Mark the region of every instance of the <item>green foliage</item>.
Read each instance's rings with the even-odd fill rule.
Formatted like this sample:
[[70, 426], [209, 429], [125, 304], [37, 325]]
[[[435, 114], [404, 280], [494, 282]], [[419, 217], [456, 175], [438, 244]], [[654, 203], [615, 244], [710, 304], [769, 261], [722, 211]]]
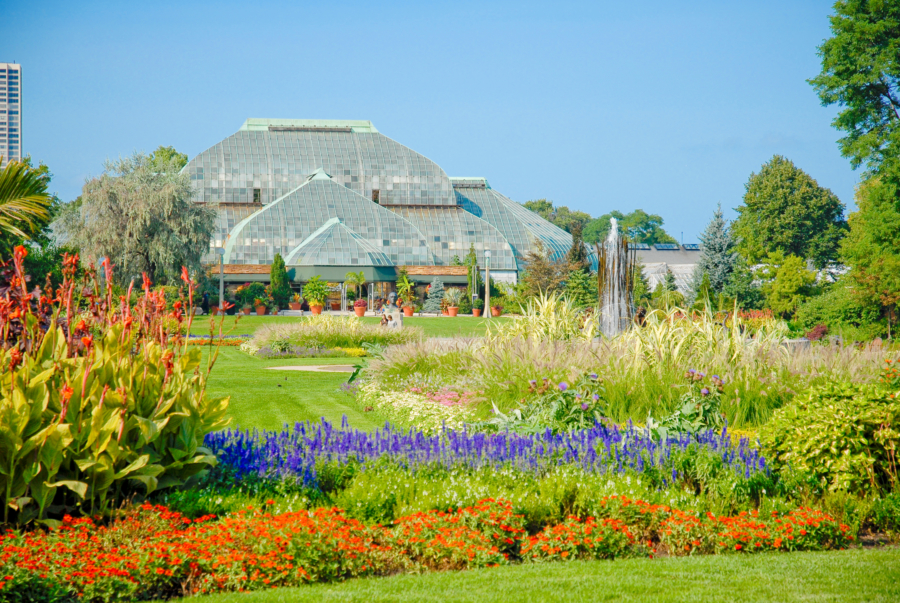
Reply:
[[235, 292], [236, 300], [243, 306], [252, 306], [255, 300], [259, 298], [265, 297], [265, 287], [262, 283], [256, 282], [252, 282], [238, 287]]
[[472, 314], [472, 300], [471, 295], [468, 289], [464, 290], [459, 302], [459, 314]]
[[523, 206], [539, 215], [556, 226], [568, 232], [572, 232], [573, 227], [579, 226], [582, 228], [591, 220], [591, 216], [584, 212], [571, 210], [566, 206], [554, 206], [553, 202], [545, 199], [526, 201]]
[[674, 275], [670, 269], [667, 269], [665, 279], [655, 287], [651, 296], [651, 304], [655, 309], [667, 311], [676, 307], [680, 307], [684, 305], [684, 296], [678, 289]]
[[708, 307], [712, 307], [712, 290], [709, 273], [704, 271], [696, 290], [694, 293], [694, 300], [693, 309], [698, 310], [704, 310]]
[[555, 433], [587, 429], [605, 418], [602, 398], [603, 390], [601, 382], [596, 374], [582, 376], [570, 384], [564, 381], [556, 383], [546, 379], [541, 382], [531, 380], [528, 400], [506, 414], [495, 405], [492, 409], [493, 416], [486, 421], [475, 424], [473, 428], [499, 432], [512, 431], [523, 433], [540, 433], [549, 429]]
[[737, 208], [739, 216], [732, 225], [732, 234], [739, 239], [738, 251], [751, 262], [758, 262], [774, 251], [811, 260], [817, 268], [822, 268], [837, 260], [840, 241], [848, 227], [843, 217], [844, 206], [830, 190], [820, 187], [816, 181], [786, 158], [776, 155], [763, 166], [759, 173], [753, 173], [746, 184], [743, 204]]
[[777, 468], [789, 467], [813, 475], [822, 486], [832, 491], [866, 492], [897, 489], [898, 469], [896, 452], [900, 442], [900, 401], [880, 385], [865, 385], [843, 382], [815, 388], [778, 411], [759, 433], [768, 460]]
[[707, 291], [716, 294], [722, 293], [734, 270], [737, 261], [736, 242], [732, 236], [720, 204], [703, 234], [699, 235], [703, 246], [698, 264], [698, 270], [701, 274], [705, 274], [708, 281]]
[[432, 281], [422, 312], [436, 313], [440, 313], [442, 308], [441, 303], [444, 296], [444, 286], [439, 277], [435, 276]]
[[854, 169], [865, 163], [875, 172], [883, 167], [895, 172], [900, 158], [900, 117], [898, 117], [900, 76], [900, 5], [891, 1], [839, 0], [834, 5], [835, 14], [830, 17], [832, 37], [824, 41], [818, 50], [822, 61], [821, 73], [809, 81], [815, 88], [824, 106], [839, 104], [842, 108], [831, 124], [847, 134], [839, 142], [842, 154], [850, 159]]
[[639, 262], [634, 272], [635, 276], [632, 293], [633, 302], [636, 307], [642, 307], [646, 308], [650, 302], [652, 293], [650, 290], [649, 283], [644, 272], [643, 265]]
[[463, 290], [457, 287], [449, 287], [444, 290], [443, 300], [447, 303], [448, 307], [458, 307], [461, 299], [463, 295]]
[[567, 255], [567, 260], [572, 270], [579, 270], [586, 272], [590, 272], [590, 265], [584, 241], [582, 237], [582, 227], [578, 224], [572, 224], [572, 233], [573, 243]]
[[610, 218], [616, 217], [619, 231], [628, 237], [629, 242], [653, 244], [660, 243], [677, 243], [676, 239], [669, 235], [663, 228], [663, 220], [661, 216], [654, 214], [648, 214], [639, 208], [626, 215], [618, 211], [614, 211], [592, 220], [584, 228], [584, 240], [590, 244], [599, 243], [607, 238], [610, 227]]
[[361, 288], [365, 285], [366, 281], [365, 275], [363, 271], [359, 271], [357, 272], [348, 272], [345, 276], [345, 284], [349, 287], [353, 287], [357, 295], [360, 293]]
[[[124, 500], [137, 482], [143, 485], [147, 492], [183, 483], [185, 479], [215, 464], [215, 458], [202, 446], [204, 435], [225, 425], [226, 400], [208, 400], [204, 394], [205, 379], [199, 375], [201, 351], [194, 347], [178, 358], [158, 344], [147, 342], [136, 356], [133, 352], [135, 342], [119, 324], [110, 328], [100, 340], [95, 341], [92, 355], [73, 357], [69, 352], [65, 334], [59, 326], [50, 328], [38, 349], [25, 355], [17, 369], [0, 375], [0, 488], [5, 502], [4, 522], [12, 509], [19, 523], [47, 519], [50, 508], [83, 506], [93, 510], [105, 510]], [[16, 348], [0, 351], [0, 365], [9, 367]]]
[[671, 414], [660, 421], [655, 420], [648, 414], [646, 426], [658, 440], [664, 440], [671, 435], [700, 432], [711, 429], [722, 429], [725, 425], [725, 418], [721, 411], [721, 400], [724, 389], [724, 382], [716, 375], [712, 375], [707, 383], [705, 374], [691, 368], [684, 376], [687, 381], [687, 390], [681, 397], [678, 408]]
[[756, 279], [749, 263], [745, 258], [739, 255], [734, 269], [724, 287], [722, 293], [725, 298], [736, 302], [739, 308], [747, 310], [761, 310], [765, 304], [763, 292]]
[[[573, 268], [569, 263], [566, 257], [555, 257], [543, 243], [537, 241], [534, 248], [524, 256], [525, 270], [520, 279], [523, 297], [533, 297], [545, 293], [552, 293], [560, 291]], [[494, 297], [493, 290], [490, 296]]]
[[44, 173], [24, 162], [10, 161], [0, 173], [0, 237], [30, 238], [44, 228], [50, 219], [50, 210], [54, 198], [46, 191], [49, 179]]
[[877, 306], [887, 318], [889, 334], [900, 310], [900, 233], [900, 205], [897, 200], [900, 196], [900, 187], [894, 183], [873, 178], [860, 184], [856, 195], [858, 211], [850, 215], [850, 233], [844, 241], [842, 250], [845, 261], [851, 266], [849, 277], [854, 293], [862, 306]]
[[464, 265], [470, 268], [467, 274], [467, 283], [468, 291], [477, 293], [480, 296], [482, 292], [484, 285], [480, 270], [475, 270], [474, 284], [473, 281], [472, 269], [478, 265], [478, 260], [476, 251], [474, 247], [474, 243], [471, 243], [468, 251], [464, 259]]
[[276, 253], [273, 260], [270, 270], [270, 284], [267, 290], [268, 295], [274, 305], [280, 308], [286, 308], [290, 300], [292, 294], [287, 271], [283, 258], [279, 253]]
[[321, 280], [320, 275], [314, 275], [303, 287], [303, 296], [310, 305], [323, 306], [328, 295], [328, 291], [327, 284]]
[[808, 331], [821, 324], [826, 325], [831, 333], [840, 333], [845, 326], [867, 331], [870, 335], [863, 339], [870, 339], [882, 334], [885, 325], [880, 321], [881, 307], [876, 304], [866, 304], [864, 298], [854, 293], [850, 279], [842, 277], [822, 294], [810, 298], [799, 306], [794, 316], [794, 323], [804, 331]]
[[161, 172], [178, 172], [188, 164], [188, 155], [178, 152], [171, 146], [165, 147], [161, 145], [150, 155], [150, 160], [155, 170]]
[[815, 281], [815, 274], [806, 269], [805, 263], [801, 258], [790, 255], [786, 257], [781, 251], [769, 253], [764, 262], [760, 275], [767, 280], [762, 287], [768, 307], [782, 316], [791, 315], [796, 309], [811, 293], [811, 287]]
[[576, 306], [581, 308], [598, 306], [597, 284], [596, 277], [592, 274], [583, 270], [576, 269], [569, 273], [564, 290], [564, 295], [568, 299]]
[[70, 245], [81, 250], [87, 260], [106, 256], [117, 269], [118, 284], [126, 286], [133, 276], [146, 272], [154, 283], [177, 280], [181, 267], [185, 266], [193, 272], [200, 269], [200, 257], [209, 251], [209, 245], [214, 229], [215, 209], [206, 204], [192, 203], [193, 192], [189, 174], [170, 171], [160, 172], [148, 156], [138, 153], [131, 157], [105, 163], [103, 175], [87, 182], [83, 188], [81, 205], [69, 204], [57, 221], [61, 234]]

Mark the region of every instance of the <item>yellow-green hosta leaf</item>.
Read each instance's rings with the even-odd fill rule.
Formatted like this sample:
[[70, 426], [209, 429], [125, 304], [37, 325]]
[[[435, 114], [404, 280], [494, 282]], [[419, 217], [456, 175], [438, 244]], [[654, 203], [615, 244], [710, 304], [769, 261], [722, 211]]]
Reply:
[[88, 484], [84, 482], [72, 480], [63, 480], [57, 482], [44, 484], [48, 487], [52, 488], [61, 487], [65, 487], [76, 494], [79, 498], [84, 499], [87, 493]]

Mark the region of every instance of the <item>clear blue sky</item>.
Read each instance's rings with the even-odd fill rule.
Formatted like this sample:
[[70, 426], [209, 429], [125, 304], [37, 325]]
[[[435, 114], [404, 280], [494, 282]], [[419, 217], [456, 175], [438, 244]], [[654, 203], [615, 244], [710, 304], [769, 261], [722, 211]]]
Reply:
[[498, 190], [517, 201], [544, 198], [597, 216], [611, 210], [641, 209], [662, 215], [669, 233], [694, 242], [719, 201], [732, 217], [749, 176], [774, 154], [786, 155], [851, 207], [857, 176], [837, 149], [838, 132], [829, 125], [837, 109], [823, 108], [806, 80], [820, 71], [816, 47], [828, 34], [829, 1], [675, 2], [640, 0], [628, 2], [331, 2], [21, 2], [1, 1], [0, 60], [23, 63], [24, 152], [48, 164], [55, 175], [53, 187], [66, 201], [78, 195], [86, 177], [100, 174], [105, 159], [170, 144], [191, 157], [236, 131], [247, 117], [369, 119], [386, 135], [435, 160], [450, 176], [484, 176]]

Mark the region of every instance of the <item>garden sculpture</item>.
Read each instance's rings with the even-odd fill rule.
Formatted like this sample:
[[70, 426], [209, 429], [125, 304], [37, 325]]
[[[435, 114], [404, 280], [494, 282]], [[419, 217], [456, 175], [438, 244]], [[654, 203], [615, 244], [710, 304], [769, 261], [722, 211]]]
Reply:
[[388, 302], [384, 307], [384, 311], [382, 321], [382, 325], [391, 328], [402, 328], [402, 313], [401, 308], [396, 304], [397, 296], [396, 292], [391, 292], [388, 296]]

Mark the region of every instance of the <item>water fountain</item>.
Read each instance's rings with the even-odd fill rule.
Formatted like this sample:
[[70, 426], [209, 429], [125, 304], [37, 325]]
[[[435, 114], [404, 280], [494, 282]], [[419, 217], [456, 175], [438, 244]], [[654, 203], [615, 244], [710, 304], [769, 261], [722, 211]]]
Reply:
[[600, 330], [606, 338], [610, 338], [630, 327], [633, 314], [633, 304], [632, 295], [635, 260], [634, 253], [629, 254], [628, 241], [619, 234], [616, 218], [611, 218], [609, 234], [604, 242], [596, 245], [598, 260], [598, 288], [600, 300]]

